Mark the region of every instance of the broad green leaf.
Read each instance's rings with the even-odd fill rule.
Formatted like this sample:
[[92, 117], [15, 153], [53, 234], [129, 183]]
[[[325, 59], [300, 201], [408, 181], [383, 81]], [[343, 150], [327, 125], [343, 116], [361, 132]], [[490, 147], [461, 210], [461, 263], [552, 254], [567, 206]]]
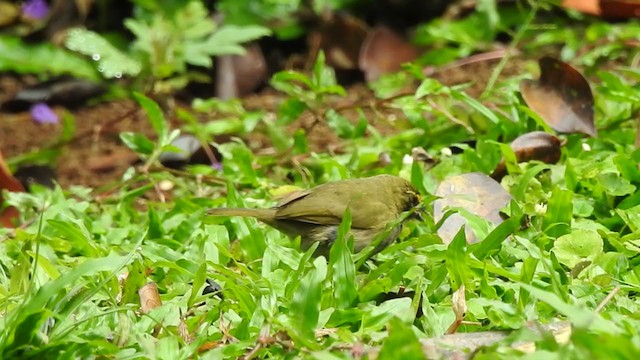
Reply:
[[168, 132], [168, 124], [166, 120], [163, 112], [159, 105], [154, 101], [141, 93], [135, 92], [134, 91], [133, 95], [136, 100], [144, 110], [146, 113], [151, 125], [155, 131], [158, 136], [159, 140], [161, 141], [161, 145], [165, 145], [163, 142], [167, 140]]
[[573, 192], [555, 187], [552, 192], [552, 195], [547, 205], [547, 209], [543, 223], [543, 230], [550, 236], [560, 236], [569, 233], [573, 210], [572, 200], [573, 196]]
[[422, 349], [422, 346], [412, 329], [397, 318], [393, 318], [389, 325], [389, 335], [385, 341], [378, 357], [380, 359], [411, 359], [419, 360], [427, 359]]
[[241, 44], [250, 41], [269, 35], [272, 32], [267, 28], [255, 25], [247, 26], [225, 25], [212, 34], [203, 45], [204, 48], [208, 50], [208, 55], [212, 56], [214, 55], [243, 54], [244, 50]]
[[469, 266], [466, 261], [467, 255], [467, 241], [465, 235], [465, 228], [463, 225], [448, 246], [446, 254], [447, 258], [446, 264], [449, 274], [453, 289], [457, 289], [461, 286], [466, 284], [472, 277]]
[[154, 143], [144, 135], [142, 134], [130, 132], [124, 132], [120, 134], [120, 138], [125, 145], [137, 153], [145, 155], [150, 155], [153, 151], [155, 147]]
[[135, 76], [139, 74], [142, 68], [139, 62], [131, 58], [116, 48], [100, 35], [92, 31], [80, 28], [74, 28], [68, 32], [65, 42], [66, 47], [72, 50], [89, 56], [98, 63], [98, 71], [106, 78], [119, 78], [125, 75]]
[[56, 47], [50, 43], [40, 43], [32, 44], [24, 42], [18, 37], [4, 35], [0, 35], [0, 71], [6, 72], [13, 71], [24, 74], [29, 73], [39, 74], [46, 73], [50, 73], [54, 75], [70, 74], [78, 77], [96, 80], [99, 76], [89, 60], [86, 60], [66, 50]]
[[354, 263], [352, 259], [353, 238], [349, 233], [351, 226], [351, 217], [349, 207], [345, 212], [340, 226], [338, 229], [337, 237], [330, 250], [329, 264], [331, 268], [332, 278], [334, 290], [334, 296], [337, 309], [346, 309], [353, 305], [354, 301], [358, 296], [355, 284], [355, 275], [356, 271]]
[[452, 91], [451, 93], [454, 98], [462, 101], [468, 105], [475, 110], [482, 114], [494, 124], [499, 124], [500, 120], [496, 114], [484, 105], [477, 100], [471, 97], [467, 94], [463, 92], [459, 91]]
[[521, 283], [520, 286], [529, 291], [531, 295], [546, 303], [560, 313], [566, 316], [572, 323], [576, 327], [593, 331], [607, 333], [618, 334], [622, 331], [615, 323], [602, 317], [597, 313], [592, 310], [588, 310], [575, 305], [566, 303], [555, 294], [528, 284]]
[[603, 240], [597, 232], [590, 230], [577, 229], [556, 239], [552, 250], [556, 255], [559, 261], [570, 268], [572, 268], [578, 263], [586, 259], [594, 259], [599, 255], [603, 253]]
[[309, 340], [313, 339], [313, 333], [318, 324], [320, 310], [321, 306], [322, 288], [322, 282], [325, 278], [327, 273], [327, 266], [325, 257], [317, 257], [313, 263], [313, 267], [302, 279], [297, 290], [294, 294], [289, 314], [292, 322], [297, 328], [300, 334], [304, 336]]
[[478, 259], [482, 260], [493, 253], [498, 251], [505, 240], [519, 229], [520, 229], [522, 221], [522, 216], [512, 216], [512, 217], [501, 223], [483, 240], [479, 244], [477, 248], [472, 252]]
[[607, 194], [614, 196], [622, 196], [626, 195], [631, 194], [636, 191], [636, 186], [630, 184], [629, 180], [622, 177], [618, 174], [614, 173], [604, 173], [598, 175], [597, 179], [604, 189]]

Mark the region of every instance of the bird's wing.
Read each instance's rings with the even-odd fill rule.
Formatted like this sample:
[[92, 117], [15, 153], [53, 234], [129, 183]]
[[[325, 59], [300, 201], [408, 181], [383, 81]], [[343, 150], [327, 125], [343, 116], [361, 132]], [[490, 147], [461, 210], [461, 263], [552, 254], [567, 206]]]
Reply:
[[337, 225], [341, 223], [345, 210], [349, 206], [352, 218], [352, 228], [360, 228], [364, 229], [377, 226], [393, 216], [388, 214], [391, 210], [388, 204], [381, 203], [366, 190], [356, 194], [344, 192], [339, 189], [319, 187], [302, 193], [277, 205], [275, 218], [291, 220], [320, 225]]

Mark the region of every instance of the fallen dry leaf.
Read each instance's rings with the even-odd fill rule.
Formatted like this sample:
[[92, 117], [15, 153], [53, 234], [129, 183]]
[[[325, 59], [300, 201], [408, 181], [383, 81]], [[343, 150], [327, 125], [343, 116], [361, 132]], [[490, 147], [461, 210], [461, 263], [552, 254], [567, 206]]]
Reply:
[[322, 49], [325, 54], [327, 64], [335, 69], [350, 70], [358, 69], [358, 59], [360, 51], [367, 36], [368, 27], [361, 20], [353, 16], [346, 14], [332, 13], [329, 18], [321, 23], [317, 31], [311, 35], [318, 39], [309, 41], [318, 41], [318, 47]]
[[246, 53], [242, 55], [227, 55], [221, 56], [217, 59], [216, 68], [215, 95], [224, 100], [249, 95], [261, 85], [266, 79], [268, 74], [267, 63], [259, 44], [252, 43], [244, 46]]
[[600, 3], [599, 5], [600, 0], [562, 0], [562, 6], [569, 9], [573, 9], [584, 13], [594, 15], [598, 15], [601, 13], [600, 8]]
[[[440, 183], [436, 190], [435, 196], [441, 197], [433, 202], [435, 222], [440, 221], [448, 209], [455, 208], [462, 208], [497, 225], [503, 221], [499, 211], [509, 203], [511, 196], [499, 183], [485, 174], [474, 172], [451, 177]], [[468, 225], [466, 220], [460, 213], [454, 213], [449, 216], [438, 230], [438, 234], [445, 244], [449, 244], [463, 225]], [[465, 226], [465, 231], [467, 242], [472, 243], [479, 240], [471, 227]]]
[[[561, 142], [556, 136], [540, 131], [534, 131], [520, 136], [513, 141], [510, 145], [514, 152], [518, 162], [524, 162], [534, 160], [538, 160], [550, 164], [554, 164], [559, 161], [561, 154]], [[498, 181], [506, 175], [506, 166], [504, 160], [502, 160], [491, 175], [492, 178]]]
[[157, 286], [154, 282], [150, 282], [143, 286], [138, 292], [140, 299], [141, 309], [144, 314], [148, 313], [152, 310], [162, 305]]
[[600, 0], [600, 10], [603, 17], [612, 18], [640, 18], [640, 1], [636, 0]]
[[461, 285], [452, 295], [452, 308], [455, 315], [455, 319], [448, 329], [447, 328], [446, 334], [454, 334], [462, 323], [466, 315], [467, 309], [465, 293], [465, 286]]
[[414, 46], [392, 30], [384, 26], [377, 26], [370, 30], [360, 51], [359, 58], [359, 69], [364, 72], [367, 82], [373, 81], [385, 74], [392, 73], [400, 70], [403, 63], [415, 60], [418, 56], [418, 51]]
[[589, 85], [585, 78], [575, 69], [568, 64], [559, 60], [548, 57], [543, 57], [539, 61], [541, 75], [539, 80], [523, 80], [520, 84], [520, 90], [525, 101], [530, 108], [541, 116], [544, 121], [553, 129], [562, 133], [572, 133], [579, 132], [592, 136], [596, 136], [597, 132], [594, 125], [594, 99]]
[[576, 10], [587, 14], [605, 17], [606, 18], [616, 18], [620, 19], [635, 18], [640, 18], [640, 1], [636, 0], [565, 0], [561, 3], [563, 7]]

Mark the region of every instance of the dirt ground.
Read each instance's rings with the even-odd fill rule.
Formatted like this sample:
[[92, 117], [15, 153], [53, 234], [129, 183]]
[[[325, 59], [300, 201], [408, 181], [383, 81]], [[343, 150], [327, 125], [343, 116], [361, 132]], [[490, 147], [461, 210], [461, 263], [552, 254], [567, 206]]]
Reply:
[[[82, 185], [96, 188], [117, 181], [128, 167], [136, 162], [137, 156], [120, 142], [119, 133], [125, 131], [133, 131], [151, 134], [148, 123], [143, 112], [138, 108], [136, 103], [130, 100], [118, 100], [99, 103], [70, 111], [76, 119], [75, 135], [71, 141], [59, 147], [61, 151], [55, 163], [49, 165], [55, 169], [56, 181], [64, 187], [72, 185]], [[61, 133], [61, 125], [40, 125], [33, 122], [28, 112], [16, 113], [0, 112], [0, 150], [6, 159], [17, 157], [52, 146]], [[467, 90], [471, 96], [478, 96], [485, 86], [497, 61], [493, 60], [473, 63], [436, 72], [433, 77], [448, 85], [467, 83], [472, 83]], [[318, 124], [308, 133], [310, 146], [313, 151], [330, 151], [339, 146], [339, 140], [326, 125]], [[0, 75], [0, 103], [12, 98], [23, 87], [38, 82], [34, 78], [27, 76]], [[242, 100], [247, 108], [275, 111], [277, 104], [282, 98], [271, 89], [267, 89], [261, 93], [250, 96]], [[347, 105], [351, 102], [363, 103], [372, 96], [363, 83], [348, 87], [348, 96], [338, 101], [337, 106]], [[260, 134], [250, 134], [248, 143], [257, 151], [269, 146], [267, 137]], [[509, 65], [501, 75], [507, 76], [516, 72], [517, 66]], [[59, 107], [54, 109], [59, 115], [68, 110]], [[293, 124], [292, 130], [297, 126], [306, 126], [302, 123]]]

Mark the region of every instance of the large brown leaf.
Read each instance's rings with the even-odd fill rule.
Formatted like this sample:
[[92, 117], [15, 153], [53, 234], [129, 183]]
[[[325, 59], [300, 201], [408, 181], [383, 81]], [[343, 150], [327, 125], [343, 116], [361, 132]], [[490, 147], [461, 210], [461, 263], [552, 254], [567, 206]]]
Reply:
[[228, 99], [245, 96], [250, 94], [260, 86], [266, 79], [268, 74], [267, 63], [263, 53], [259, 45], [255, 43], [251, 43], [244, 46], [246, 53], [242, 55], [225, 55], [218, 57], [216, 65], [216, 71], [215, 92], [218, 97], [222, 99]]
[[359, 53], [359, 67], [365, 73], [365, 77], [368, 82], [376, 80], [382, 75], [395, 72], [401, 69], [402, 64], [416, 59], [418, 55], [418, 51], [411, 43], [407, 41], [394, 31], [384, 26], [377, 26], [370, 30]]
[[[497, 182], [485, 174], [474, 172], [451, 177], [445, 180], [437, 187], [435, 195], [441, 198], [433, 202], [435, 220], [440, 221], [447, 210], [453, 208], [462, 208], [497, 225], [503, 221], [499, 211], [508, 204], [511, 198], [510, 194]], [[438, 234], [446, 244], [450, 243], [461, 227], [467, 224], [467, 220], [457, 212], [447, 218], [438, 230]], [[467, 242], [472, 243], [479, 240], [471, 228], [466, 225], [465, 230]]]
[[348, 70], [353, 70], [358, 68], [358, 58], [360, 50], [367, 36], [368, 28], [364, 22], [357, 18], [348, 14], [336, 13], [332, 13], [322, 20], [317, 30], [313, 32], [310, 40], [312, 47], [316, 41], [318, 47], [324, 51], [327, 64], [335, 69]]
[[636, 0], [563, 0], [562, 5], [563, 7], [577, 10], [588, 14], [601, 16], [607, 18], [640, 18], [640, 1]]
[[555, 130], [562, 133], [572, 133], [579, 132], [592, 136], [596, 136], [597, 132], [594, 125], [594, 99], [589, 85], [585, 78], [575, 69], [568, 64], [559, 60], [548, 57], [544, 57], [539, 60], [540, 70], [540, 79], [536, 81], [532, 80], [523, 80], [520, 84], [520, 90], [524, 99], [529, 107], [541, 116], [548, 125]]

